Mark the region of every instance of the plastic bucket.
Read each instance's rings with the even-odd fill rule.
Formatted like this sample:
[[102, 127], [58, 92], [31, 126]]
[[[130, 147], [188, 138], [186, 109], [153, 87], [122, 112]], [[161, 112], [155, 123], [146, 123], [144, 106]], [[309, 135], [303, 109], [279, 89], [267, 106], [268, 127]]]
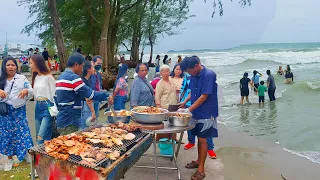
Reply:
[[[158, 146], [160, 150], [160, 154], [163, 155], [169, 156], [173, 156], [174, 151], [173, 149], [173, 145], [168, 143], [168, 139], [167, 138], [163, 138], [159, 140]], [[169, 141], [172, 142], [172, 140]]]

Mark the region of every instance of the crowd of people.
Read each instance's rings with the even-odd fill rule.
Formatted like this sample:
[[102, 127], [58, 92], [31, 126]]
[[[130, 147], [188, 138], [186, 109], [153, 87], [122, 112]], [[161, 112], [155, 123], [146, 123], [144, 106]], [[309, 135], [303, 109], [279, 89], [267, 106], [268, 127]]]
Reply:
[[[274, 76], [272, 75], [270, 70], [267, 70], [266, 73], [268, 76], [266, 83], [266, 86], [264, 85], [265, 83], [264, 81], [260, 81], [260, 77], [262, 77], [261, 73], [255, 70], [254, 69], [252, 79], [248, 78], [248, 74], [246, 71], [243, 76], [240, 80], [240, 93], [241, 97], [240, 104], [244, 104], [244, 98], [249, 104], [249, 87], [254, 90], [256, 96], [257, 94], [258, 96], [258, 100], [259, 104], [263, 104], [265, 101], [265, 92], [267, 92], [269, 97], [270, 101], [275, 101], [276, 99], [275, 95], [276, 87]], [[285, 78], [284, 84], [288, 84], [293, 83], [293, 74], [289, 65], [288, 64], [286, 70], [283, 70], [281, 65], [277, 71], [277, 75], [284, 76]]]
[[34, 145], [32, 139], [26, 115], [26, 102], [33, 96], [35, 101], [35, 117], [36, 139], [36, 144], [42, 144], [56, 136], [56, 131], [62, 136], [85, 128], [95, 123], [99, 115], [99, 103], [107, 101], [117, 110], [125, 109], [126, 102], [130, 102], [130, 107], [143, 106], [154, 106], [168, 109], [170, 105], [180, 106], [178, 111], [192, 114], [193, 119], [197, 122], [195, 128], [188, 132], [188, 142], [185, 146], [186, 151], [195, 146], [195, 136], [198, 137], [198, 159], [187, 164], [186, 168], [198, 170], [193, 174], [192, 179], [201, 179], [205, 178], [204, 167], [205, 160], [208, 154], [210, 158], [215, 158], [213, 138], [218, 136], [217, 125], [218, 108], [216, 74], [201, 64], [200, 59], [196, 56], [181, 58], [181, 55], [171, 72], [168, 63], [172, 61], [165, 56], [163, 65], [158, 68], [160, 72], [156, 73], [154, 80], [150, 83], [146, 77], [149, 71], [149, 65], [144, 63], [137, 65], [135, 70], [137, 74], [128, 91], [128, 67], [125, 63], [120, 65], [112, 94], [102, 89], [102, 82], [101, 69], [103, 60], [101, 56], [94, 56], [91, 61], [86, 61], [84, 55], [77, 52], [69, 57], [65, 71], [55, 80], [46, 64], [45, 57], [36, 53], [30, 57], [30, 67], [32, 71], [32, 79], [31, 84], [24, 75], [19, 74], [17, 60], [11, 57], [6, 57], [2, 63], [2, 72], [0, 78], [0, 153], [8, 156], [9, 161], [5, 165], [5, 171], [11, 170], [14, 162], [12, 157], [16, 155], [19, 161], [28, 160], [27, 150]]

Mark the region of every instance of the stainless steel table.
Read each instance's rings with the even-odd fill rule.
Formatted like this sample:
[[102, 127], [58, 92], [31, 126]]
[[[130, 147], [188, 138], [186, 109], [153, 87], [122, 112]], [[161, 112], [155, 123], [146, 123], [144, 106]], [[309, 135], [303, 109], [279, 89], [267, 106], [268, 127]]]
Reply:
[[[195, 122], [191, 121], [189, 125], [184, 127], [181, 127], [171, 126], [168, 121], [164, 121], [164, 127], [163, 129], [155, 130], [153, 131], [154, 135], [153, 140], [153, 152], [154, 162], [154, 166], [140, 166], [138, 165], [133, 167], [144, 168], [148, 168], [155, 169], [155, 174], [156, 180], [158, 180], [158, 169], [177, 170], [178, 175], [178, 179], [181, 180], [181, 176], [180, 171], [177, 164], [177, 159], [179, 152], [184, 133], [185, 131], [193, 129], [195, 126]], [[159, 134], [170, 134], [170, 139], [172, 139], [173, 140], [166, 143], [171, 144], [172, 144], [173, 148], [174, 151], [173, 156], [159, 155], [157, 153], [157, 145], [156, 135]], [[157, 160], [158, 156], [164, 157], [168, 157], [173, 159], [175, 164], [175, 167], [160, 167], [158, 166], [158, 162]], [[177, 150], [175, 147], [176, 143], [175, 144], [175, 139], [173, 139], [175, 133], [180, 133], [180, 135], [177, 146]]]

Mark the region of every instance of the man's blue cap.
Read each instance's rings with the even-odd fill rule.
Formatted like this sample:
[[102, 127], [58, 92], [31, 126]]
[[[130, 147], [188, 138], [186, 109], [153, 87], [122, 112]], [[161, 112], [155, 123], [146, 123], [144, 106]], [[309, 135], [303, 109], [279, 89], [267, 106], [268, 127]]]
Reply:
[[193, 57], [185, 57], [181, 63], [180, 62], [180, 67], [182, 71], [184, 71], [188, 69], [194, 68], [196, 64], [199, 64], [200, 63], [200, 59], [196, 56], [191, 56]]

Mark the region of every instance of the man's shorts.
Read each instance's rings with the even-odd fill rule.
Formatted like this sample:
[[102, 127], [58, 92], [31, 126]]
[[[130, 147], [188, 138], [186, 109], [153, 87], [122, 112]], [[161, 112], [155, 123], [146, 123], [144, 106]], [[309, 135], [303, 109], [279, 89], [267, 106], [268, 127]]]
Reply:
[[200, 138], [211, 138], [218, 137], [217, 122], [217, 118], [213, 118], [213, 117], [210, 119], [205, 119], [193, 120], [196, 122], [196, 126], [191, 130], [191, 133], [195, 136], [199, 137]]

